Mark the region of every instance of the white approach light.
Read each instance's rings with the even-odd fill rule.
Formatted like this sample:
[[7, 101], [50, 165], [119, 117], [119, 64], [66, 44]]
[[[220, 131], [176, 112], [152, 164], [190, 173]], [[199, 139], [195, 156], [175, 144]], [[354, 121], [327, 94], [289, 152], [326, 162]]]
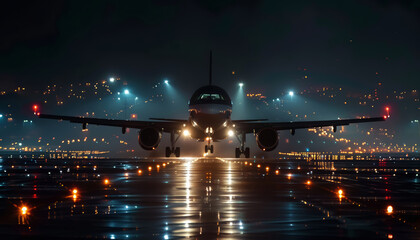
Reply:
[[238, 87], [243, 87], [244, 84], [242, 82], [238, 84], [240, 86]]
[[124, 89], [124, 94], [128, 95], [129, 94], [129, 90], [127, 88], [125, 91]]
[[169, 81], [168, 80], [164, 80], [165, 85], [166, 84], [169, 84]]
[[111, 77], [109, 80], [111, 83], [115, 81], [115, 78]]
[[294, 92], [293, 91], [289, 91], [289, 96], [291, 96], [291, 98], [294, 94]]

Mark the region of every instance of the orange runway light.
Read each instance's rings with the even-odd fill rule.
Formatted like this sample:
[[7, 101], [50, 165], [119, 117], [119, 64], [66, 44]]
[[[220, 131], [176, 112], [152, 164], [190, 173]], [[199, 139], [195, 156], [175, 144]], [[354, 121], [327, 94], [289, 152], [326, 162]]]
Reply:
[[105, 179], [104, 182], [104, 184], [109, 184], [109, 180], [107, 179]]
[[388, 214], [392, 214], [393, 212], [393, 206], [389, 205], [388, 207], [387, 205], [386, 213]]
[[277, 176], [279, 174], [279, 170], [276, 170], [275, 173]]
[[389, 234], [387, 235], [388, 239], [393, 239], [393, 235], [391, 234]]
[[261, 167], [259, 163], [257, 166], [257, 168], [260, 168]]
[[138, 170], [138, 174], [141, 174], [142, 172], [142, 170]]
[[248, 162], [246, 160], [245, 165], [248, 165]]
[[344, 193], [342, 189], [339, 189], [338, 191], [338, 195], [343, 195], [343, 193]]
[[252, 166], [252, 163], [249, 163], [250, 166]]
[[267, 171], [269, 171], [269, 167], [267, 165], [266, 170]]
[[163, 163], [162, 166], [165, 167], [166, 167], [166, 163]]
[[160, 168], [160, 165], [155, 166], [158, 168]]
[[75, 196], [78, 192], [78, 190], [77, 189], [73, 189], [72, 192]]
[[150, 167], [149, 165], [148, 170], [151, 171], [152, 169], [151, 165]]
[[307, 185], [311, 185], [311, 181], [309, 179], [306, 183]]

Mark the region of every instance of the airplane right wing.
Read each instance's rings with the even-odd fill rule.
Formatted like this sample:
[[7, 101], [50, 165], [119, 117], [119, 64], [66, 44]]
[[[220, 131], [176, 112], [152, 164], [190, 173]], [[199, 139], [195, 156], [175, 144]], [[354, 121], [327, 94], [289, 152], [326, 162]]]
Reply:
[[381, 121], [385, 121], [387, 117], [375, 117], [373, 118], [347, 119], [337, 120], [315, 121], [309, 121], [287, 122], [239, 122], [235, 124], [235, 128], [240, 131], [247, 133], [252, 133], [264, 128], [271, 128], [277, 131], [282, 130], [291, 130], [294, 134], [295, 129], [312, 128], [332, 126], [335, 130], [337, 126], [348, 125], [354, 123], [374, 122]]

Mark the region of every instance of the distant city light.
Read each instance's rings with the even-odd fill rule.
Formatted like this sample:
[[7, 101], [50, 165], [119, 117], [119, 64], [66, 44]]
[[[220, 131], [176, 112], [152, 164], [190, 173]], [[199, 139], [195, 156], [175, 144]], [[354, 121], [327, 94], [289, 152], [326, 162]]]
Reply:
[[293, 91], [289, 91], [289, 96], [292, 96], [290, 97], [294, 96], [294, 92]]
[[389, 205], [389, 207], [388, 205], [386, 210], [387, 214], [392, 214], [393, 212], [393, 206]]
[[244, 84], [242, 82], [238, 84], [240, 86], [238, 87], [243, 87]]
[[128, 95], [130, 93], [128, 89], [125, 89], [124, 92], [124, 94]]
[[111, 82], [114, 82], [115, 80], [116, 79], [112, 77], [108, 80]]
[[164, 80], [165, 85], [166, 84], [169, 84], [169, 80]]

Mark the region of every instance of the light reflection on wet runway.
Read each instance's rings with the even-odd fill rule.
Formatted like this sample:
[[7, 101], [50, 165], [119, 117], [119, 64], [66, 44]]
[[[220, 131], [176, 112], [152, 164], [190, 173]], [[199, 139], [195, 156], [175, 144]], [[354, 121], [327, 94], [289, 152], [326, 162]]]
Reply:
[[[420, 214], [418, 170], [413, 162], [383, 163], [380, 167], [377, 161], [318, 162], [310, 163], [299, 161], [269, 160], [196, 159], [181, 159], [127, 160], [123, 159], [107, 160], [52, 160], [2, 159], [0, 180], [0, 235], [4, 238], [22, 237], [57, 238], [158, 239], [181, 239], [185, 238], [212, 239], [260, 239], [285, 237], [289, 239], [323, 239], [330, 238], [353, 239], [367, 238], [378, 239], [419, 239]], [[390, 205], [393, 212], [387, 212]]]

